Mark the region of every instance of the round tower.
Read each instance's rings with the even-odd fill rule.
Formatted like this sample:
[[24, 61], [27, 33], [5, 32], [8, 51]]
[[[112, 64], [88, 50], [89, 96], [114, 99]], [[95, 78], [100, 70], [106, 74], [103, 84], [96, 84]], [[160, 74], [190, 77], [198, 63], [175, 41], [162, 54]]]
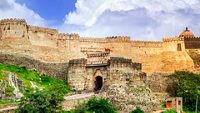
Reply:
[[27, 37], [27, 24], [25, 20], [23, 19], [2, 19], [4, 20], [0, 20], [0, 34], [2, 38], [11, 37], [17, 37], [22, 38]]

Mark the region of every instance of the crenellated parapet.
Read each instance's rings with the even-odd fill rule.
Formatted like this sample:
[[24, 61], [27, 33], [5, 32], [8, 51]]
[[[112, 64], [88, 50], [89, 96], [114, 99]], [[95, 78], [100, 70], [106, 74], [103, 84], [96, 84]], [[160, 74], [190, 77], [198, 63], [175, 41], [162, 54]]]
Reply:
[[79, 39], [80, 38], [79, 34], [73, 33], [60, 33], [59, 35], [59, 39], [63, 39], [66, 40], [64, 39], [68, 40], [72, 40]]
[[130, 41], [130, 36], [112, 36], [110, 37], [106, 37], [107, 40], [111, 40], [120, 41]]
[[40, 32], [41, 33], [46, 33], [52, 35], [58, 34], [58, 33], [57, 29], [53, 29], [42, 27], [34, 26], [30, 26], [29, 24], [28, 29], [28, 30], [33, 32], [34, 33]]
[[135, 40], [131, 41], [131, 46], [134, 47], [147, 47], [158, 48], [162, 48], [163, 44], [163, 42], [159, 41], [150, 41], [138, 40]]
[[184, 37], [184, 41], [200, 41], [200, 37]]
[[16, 25], [27, 25], [26, 20], [24, 19], [2, 19], [1, 21], [0, 19], [0, 24], [3, 25], [11, 24]]
[[184, 39], [184, 37], [171, 37], [167, 38], [163, 38], [163, 42], [168, 42], [179, 41], [183, 41]]

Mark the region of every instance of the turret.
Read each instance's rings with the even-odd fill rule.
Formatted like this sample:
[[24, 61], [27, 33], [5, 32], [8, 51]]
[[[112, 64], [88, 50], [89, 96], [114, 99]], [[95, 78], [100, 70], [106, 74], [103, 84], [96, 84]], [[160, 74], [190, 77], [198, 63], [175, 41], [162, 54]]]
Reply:
[[27, 24], [25, 20], [23, 19], [2, 19], [4, 20], [0, 20], [0, 36], [1, 34], [2, 38], [11, 37], [17, 37], [22, 38], [27, 37]]

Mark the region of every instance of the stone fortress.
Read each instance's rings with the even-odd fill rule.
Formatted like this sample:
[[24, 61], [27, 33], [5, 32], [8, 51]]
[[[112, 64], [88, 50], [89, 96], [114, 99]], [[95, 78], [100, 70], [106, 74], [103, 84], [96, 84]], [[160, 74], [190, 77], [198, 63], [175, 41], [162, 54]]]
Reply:
[[77, 34], [68, 34], [59, 33], [56, 29], [52, 29], [28, 25], [24, 19], [4, 19], [0, 21], [0, 63], [10, 63], [19, 65], [38, 70], [42, 73], [47, 74], [54, 75], [67, 81], [72, 88], [78, 90], [100, 90], [104, 82], [111, 84], [125, 84], [130, 79], [134, 78], [135, 80], [139, 79], [143, 80], [143, 76], [136, 76], [139, 75], [150, 76], [154, 73], [171, 73], [177, 70], [199, 71], [200, 67], [200, 63], [199, 59], [200, 53], [200, 37], [197, 37], [187, 28], [178, 36], [164, 38], [162, 41], [143, 41], [133, 40], [128, 36], [115, 36], [102, 38], [88, 37], [82, 37]]

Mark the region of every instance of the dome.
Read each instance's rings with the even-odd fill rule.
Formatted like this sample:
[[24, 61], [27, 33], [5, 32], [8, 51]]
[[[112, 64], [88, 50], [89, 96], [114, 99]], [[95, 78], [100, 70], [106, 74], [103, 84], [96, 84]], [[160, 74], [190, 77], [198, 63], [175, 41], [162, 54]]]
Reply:
[[187, 26], [186, 29], [178, 36], [181, 37], [194, 37], [194, 35], [188, 28]]

